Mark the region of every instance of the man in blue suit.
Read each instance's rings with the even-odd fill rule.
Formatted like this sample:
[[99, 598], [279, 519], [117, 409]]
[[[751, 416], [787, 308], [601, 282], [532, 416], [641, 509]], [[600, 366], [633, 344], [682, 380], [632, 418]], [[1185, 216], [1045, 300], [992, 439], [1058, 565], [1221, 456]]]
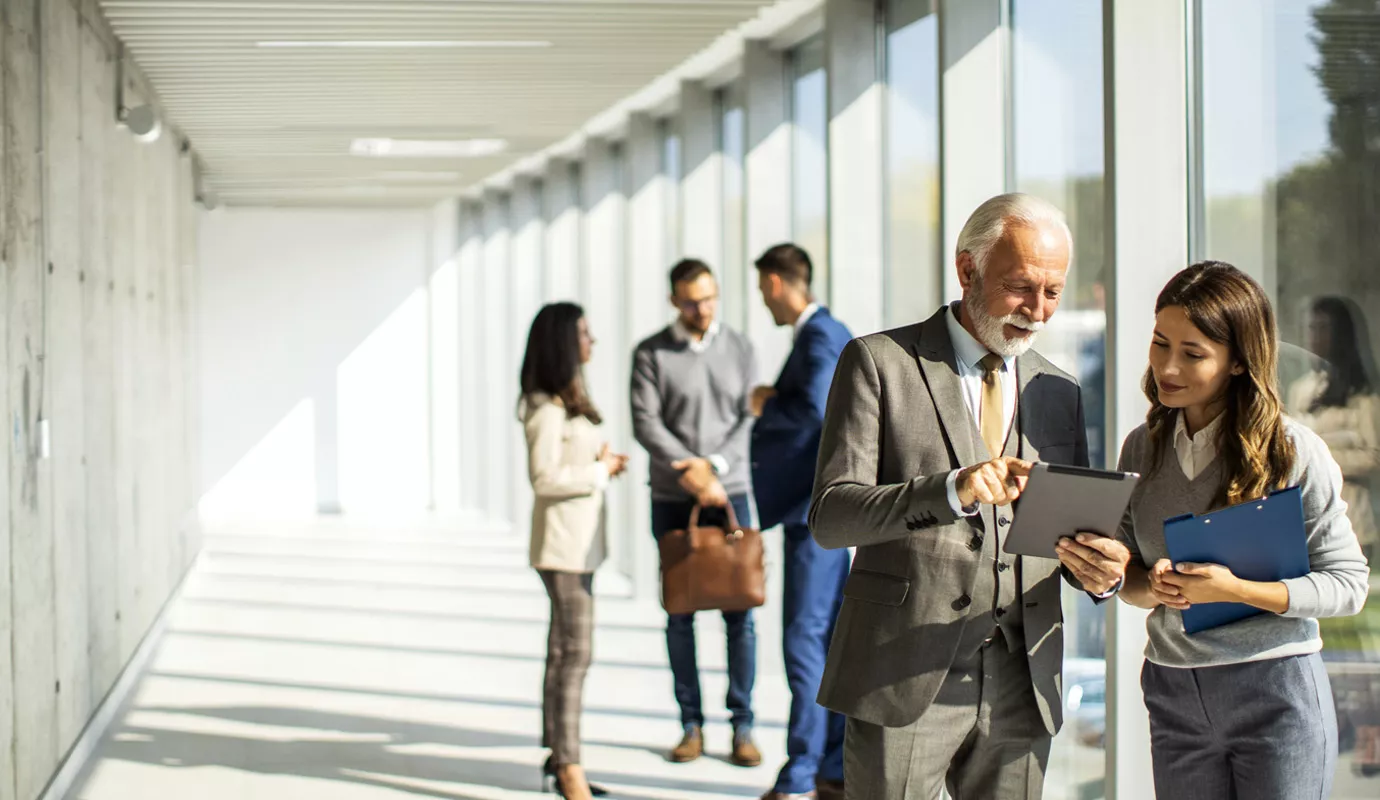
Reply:
[[751, 438], [752, 479], [762, 529], [784, 525], [783, 648], [787, 679], [792, 693], [786, 761], [774, 786], [762, 800], [792, 800], [796, 798], [843, 799], [843, 753], [845, 718], [818, 705], [816, 700], [849, 566], [849, 550], [824, 550], [814, 540], [806, 523], [827, 398], [839, 356], [853, 335], [826, 310], [813, 301], [811, 293], [812, 265], [806, 250], [789, 243], [770, 248], [756, 263], [763, 300], [778, 326], [794, 326], [794, 345], [774, 387], [759, 387], [752, 396], [751, 410], [758, 417]]

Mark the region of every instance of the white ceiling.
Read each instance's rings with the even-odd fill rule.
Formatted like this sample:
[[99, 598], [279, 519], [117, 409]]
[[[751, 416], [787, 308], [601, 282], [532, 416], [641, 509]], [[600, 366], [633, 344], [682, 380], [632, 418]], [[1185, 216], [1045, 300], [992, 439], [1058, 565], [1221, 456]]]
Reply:
[[[234, 205], [423, 205], [451, 196], [572, 133], [597, 114], [633, 94], [774, 3], [760, 0], [99, 0], [113, 28], [158, 93], [173, 124], [187, 135], [205, 167], [204, 178], [223, 203]], [[504, 138], [510, 147], [500, 156], [468, 159], [380, 158], [350, 155], [351, 141], [368, 137], [419, 139]], [[261, 47], [259, 42], [434, 41], [549, 42], [549, 47]]]

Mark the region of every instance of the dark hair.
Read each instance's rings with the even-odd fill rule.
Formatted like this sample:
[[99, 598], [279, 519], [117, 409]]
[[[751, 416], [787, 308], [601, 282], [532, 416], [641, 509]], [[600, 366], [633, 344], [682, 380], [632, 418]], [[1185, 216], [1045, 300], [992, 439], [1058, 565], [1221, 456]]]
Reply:
[[680, 261], [674, 265], [670, 272], [670, 284], [672, 295], [679, 284], [695, 280], [706, 274], [712, 275], [712, 271], [708, 265], [697, 259], [686, 258]]
[[583, 308], [573, 303], [563, 302], [545, 305], [536, 316], [531, 326], [520, 375], [520, 385], [523, 402], [538, 392], [562, 400], [569, 417], [583, 416], [595, 424], [601, 423], [601, 417], [585, 391], [580, 355], [579, 322], [584, 316]]
[[784, 280], [809, 287], [812, 281], [813, 269], [810, 257], [804, 249], [792, 243], [784, 243], [772, 247], [755, 261], [756, 268], [763, 273], [780, 275]]
[[[1174, 305], [1182, 308], [1193, 325], [1212, 341], [1228, 346], [1230, 355], [1245, 371], [1228, 379], [1227, 401], [1219, 436], [1219, 448], [1225, 463], [1225, 474], [1214, 500], [1215, 508], [1261, 497], [1286, 485], [1294, 465], [1295, 450], [1286, 433], [1278, 390], [1278, 337], [1274, 311], [1267, 295], [1257, 282], [1231, 264], [1208, 260], [1186, 268], [1171, 279], [1156, 300], [1155, 313]], [[1177, 411], [1161, 404], [1152, 369], [1147, 369], [1142, 387], [1151, 404], [1147, 419], [1152, 448], [1152, 464], [1160, 466], [1170, 448]]]
[[1319, 354], [1326, 362], [1327, 383], [1325, 389], [1312, 402], [1309, 411], [1314, 413], [1324, 408], [1345, 406], [1353, 396], [1371, 393], [1372, 377], [1368, 362], [1369, 342], [1366, 336], [1364, 318], [1354, 303], [1346, 298], [1329, 296], [1319, 298], [1311, 304], [1311, 313], [1329, 319], [1330, 339], [1327, 353]]

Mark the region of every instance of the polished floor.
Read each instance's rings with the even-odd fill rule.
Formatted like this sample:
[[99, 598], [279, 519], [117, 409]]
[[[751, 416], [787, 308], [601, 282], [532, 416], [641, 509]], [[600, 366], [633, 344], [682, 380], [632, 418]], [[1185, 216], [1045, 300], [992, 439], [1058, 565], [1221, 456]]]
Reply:
[[[430, 798], [481, 800], [538, 796], [540, 792], [539, 704], [547, 609], [540, 582], [525, 565], [525, 544], [514, 536], [470, 522], [419, 520], [410, 524], [335, 520], [289, 525], [248, 525], [216, 529], [172, 613], [167, 630], [137, 689], [73, 791], [69, 800], [272, 800]], [[711, 755], [692, 765], [669, 765], [661, 755], [680, 732], [665, 657], [662, 616], [655, 602], [633, 601], [616, 575], [601, 580], [594, 664], [588, 683], [585, 760], [592, 777], [625, 799], [668, 800], [757, 797], [770, 784], [783, 754], [787, 693], [776, 650], [780, 632], [769, 607], [758, 625], [763, 662], [756, 696], [765, 766], [750, 771], [725, 762], [729, 731], [721, 705], [726, 685], [721, 621], [704, 614], [699, 623], [704, 688], [714, 720], [707, 735]]]

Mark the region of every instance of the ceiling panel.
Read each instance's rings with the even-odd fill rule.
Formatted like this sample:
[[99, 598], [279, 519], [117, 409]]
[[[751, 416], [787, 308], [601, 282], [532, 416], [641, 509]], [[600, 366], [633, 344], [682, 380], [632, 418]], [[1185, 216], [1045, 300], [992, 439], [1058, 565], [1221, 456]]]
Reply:
[[[156, 89], [173, 123], [188, 136], [204, 165], [204, 179], [226, 205], [422, 205], [448, 197], [561, 140], [596, 115], [634, 93], [775, 3], [751, 0], [99, 0], [112, 28]], [[352, 156], [351, 145], [356, 138], [441, 139], [502, 139], [508, 147], [501, 155], [474, 158]]]

